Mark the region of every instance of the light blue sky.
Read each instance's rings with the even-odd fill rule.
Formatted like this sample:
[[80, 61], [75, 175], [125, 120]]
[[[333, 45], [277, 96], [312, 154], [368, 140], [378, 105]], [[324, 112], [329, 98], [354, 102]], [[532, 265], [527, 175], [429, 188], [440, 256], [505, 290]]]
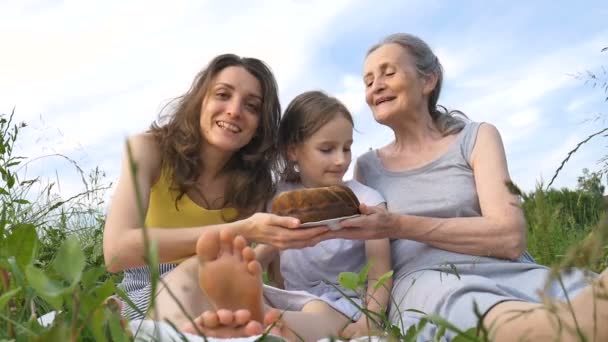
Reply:
[[[606, 125], [606, 121], [583, 122], [599, 113], [608, 114], [608, 103], [603, 101], [605, 94], [571, 75], [589, 70], [601, 73], [601, 65], [608, 67], [608, 52], [599, 52], [608, 45], [608, 4], [604, 1], [383, 1], [344, 0], [328, 1], [104, 1], [0, 1], [0, 112], [9, 113], [15, 106], [17, 119], [29, 123], [19, 147], [23, 156], [32, 157], [57, 152], [76, 160], [85, 171], [99, 165], [112, 181], [118, 174], [122, 144], [127, 135], [146, 129], [167, 100], [184, 92], [197, 72], [216, 54], [229, 52], [261, 58], [269, 64], [277, 76], [283, 107], [299, 92], [320, 88], [341, 98], [354, 113], [358, 132], [355, 136], [354, 154], [359, 155], [370, 147], [379, 147], [391, 140], [391, 132], [375, 123], [364, 101], [361, 66], [366, 49], [386, 34], [402, 31], [420, 36], [434, 48], [445, 68], [445, 85], [439, 103], [464, 111], [472, 120], [489, 122], [497, 126], [503, 136], [512, 177], [524, 190], [532, 190], [540, 179], [549, 180], [569, 150], [589, 134]], [[574, 187], [583, 167], [599, 169], [597, 162], [606, 152], [606, 138], [592, 141], [573, 157], [555, 183], [557, 187]], [[31, 163], [29, 175], [41, 173], [59, 178], [67, 195], [81, 189], [79, 178], [64, 159], [48, 158]]]

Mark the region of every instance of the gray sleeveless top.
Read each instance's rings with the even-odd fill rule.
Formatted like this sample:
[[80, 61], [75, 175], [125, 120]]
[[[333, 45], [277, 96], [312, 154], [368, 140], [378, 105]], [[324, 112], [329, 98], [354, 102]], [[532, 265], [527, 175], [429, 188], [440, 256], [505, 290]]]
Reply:
[[[385, 199], [389, 211], [396, 213], [439, 218], [464, 217], [481, 217], [481, 212], [473, 172], [469, 161], [476, 139], [480, 123], [468, 122], [446, 153], [437, 159], [419, 168], [400, 172], [389, 171], [384, 168], [375, 150], [366, 153], [357, 159], [358, 174], [363, 183], [377, 190]], [[392, 261], [396, 279], [416, 271], [425, 269], [448, 270], [454, 266], [458, 267], [482, 263], [496, 263], [499, 259], [474, 256], [451, 252], [433, 247], [429, 245], [409, 240], [391, 240]], [[528, 256], [524, 256], [521, 261], [529, 262]]]

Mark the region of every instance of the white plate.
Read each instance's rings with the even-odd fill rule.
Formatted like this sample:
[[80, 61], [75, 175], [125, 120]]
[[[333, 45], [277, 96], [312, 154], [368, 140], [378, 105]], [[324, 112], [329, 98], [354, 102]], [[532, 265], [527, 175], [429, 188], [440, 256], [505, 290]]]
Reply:
[[356, 214], [356, 215], [340, 217], [336, 218], [319, 221], [300, 224], [299, 228], [304, 228], [320, 226], [327, 226], [332, 230], [337, 230], [341, 229], [340, 222], [347, 219], [354, 218], [360, 216], [360, 214]]

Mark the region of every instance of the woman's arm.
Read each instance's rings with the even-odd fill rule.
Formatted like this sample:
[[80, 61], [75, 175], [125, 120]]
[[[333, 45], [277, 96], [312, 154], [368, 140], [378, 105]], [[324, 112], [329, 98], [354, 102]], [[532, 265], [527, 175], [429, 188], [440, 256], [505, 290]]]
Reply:
[[[136, 175], [132, 175], [128, 154], [126, 150], [123, 157], [121, 173], [106, 219], [103, 243], [105, 264], [110, 272], [117, 272], [129, 268], [145, 265], [145, 251], [141, 216], [146, 214], [152, 184], [159, 177], [161, 170], [160, 156], [158, 147], [151, 134], [141, 134], [129, 138], [132, 157], [137, 167]], [[196, 243], [202, 231], [212, 229], [233, 229], [236, 235], [241, 235], [250, 241], [262, 242], [270, 244], [280, 249], [305, 247], [310, 245], [313, 237], [325, 231], [323, 228], [317, 229], [300, 230], [284, 228], [295, 228], [300, 224], [296, 219], [260, 213], [245, 219], [229, 223], [192, 228], [177, 228], [167, 229], [152, 227], [147, 229], [149, 239], [158, 244], [159, 262], [167, 262], [194, 255]], [[135, 183], [139, 186], [143, 214], [137, 205]]]
[[487, 124], [482, 124], [479, 129], [477, 140], [471, 158], [471, 165], [473, 170], [482, 216], [482, 217], [438, 219], [403, 215], [399, 217], [397, 226], [407, 228], [401, 230], [400, 237], [419, 241], [444, 249], [456, 252], [482, 256], [491, 256], [509, 259], [517, 259], [526, 249], [526, 226], [524, 216], [517, 196], [509, 192], [506, 183], [510, 178], [503, 144], [499, 133], [494, 126]]
[[322, 238], [337, 238], [363, 239], [388, 237], [414, 240], [454, 252], [480, 256], [489, 256], [516, 260], [526, 249], [526, 229], [525, 220], [517, 196], [510, 193], [505, 183], [510, 179], [504, 150], [500, 135], [494, 126], [487, 124], [482, 124], [479, 129], [477, 140], [471, 157], [471, 161], [481, 209], [482, 217], [435, 218], [388, 213], [384, 210], [373, 209], [362, 205], [362, 213], [370, 215], [341, 222], [343, 227], [358, 227], [362, 229], [346, 229], [325, 234]]

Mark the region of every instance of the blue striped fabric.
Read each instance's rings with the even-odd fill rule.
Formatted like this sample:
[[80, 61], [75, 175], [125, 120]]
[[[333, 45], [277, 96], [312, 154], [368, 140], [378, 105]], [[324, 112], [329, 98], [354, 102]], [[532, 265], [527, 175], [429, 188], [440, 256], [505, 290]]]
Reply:
[[[151, 273], [148, 266], [144, 266], [142, 267], [132, 268], [125, 271], [123, 280], [118, 286], [124, 291], [125, 291], [129, 298], [136, 306], [140, 311], [145, 313], [148, 309], [151, 296]], [[130, 320], [145, 318], [136, 309], [125, 303], [122, 311], [122, 315]], [[174, 269], [178, 264], [159, 264], [159, 272], [162, 277]]]

